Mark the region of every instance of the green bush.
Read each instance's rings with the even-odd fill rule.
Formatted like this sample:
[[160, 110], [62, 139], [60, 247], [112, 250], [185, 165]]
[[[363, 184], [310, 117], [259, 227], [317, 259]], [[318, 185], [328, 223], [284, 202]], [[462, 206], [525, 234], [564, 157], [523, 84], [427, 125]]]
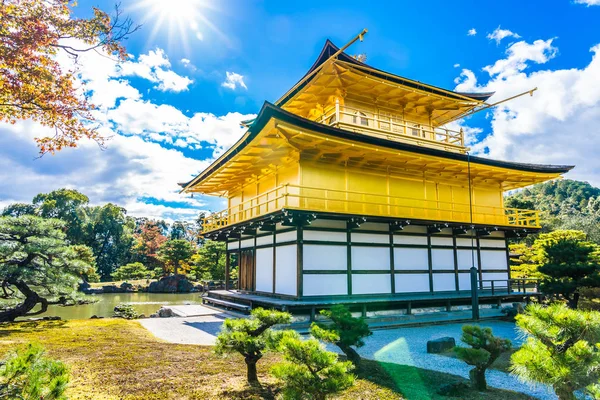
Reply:
[[330, 395], [338, 393], [352, 386], [355, 379], [354, 375], [350, 373], [354, 367], [350, 361], [340, 362], [336, 354], [325, 350], [318, 340], [313, 339], [305, 340], [300, 339], [298, 333], [287, 334], [280, 340], [278, 349], [282, 352], [285, 361], [277, 364], [272, 369], [272, 374], [284, 383], [283, 398], [296, 400], [305, 399], [324, 400]]
[[511, 356], [511, 372], [524, 381], [545, 384], [552, 386], [560, 400], [571, 400], [576, 398], [574, 392], [579, 391], [586, 392], [593, 396], [600, 395], [598, 384], [600, 380], [600, 312], [592, 311], [582, 311], [570, 309], [565, 304], [554, 304], [548, 307], [533, 305], [527, 307], [526, 313], [517, 316], [517, 325], [523, 333], [529, 335], [523, 346]]
[[263, 357], [264, 352], [275, 348], [282, 334], [281, 332], [275, 332], [271, 329], [274, 325], [281, 324], [286, 324], [292, 321], [289, 313], [272, 310], [267, 310], [260, 308], [252, 310], [250, 318], [236, 319], [226, 319], [216, 341], [215, 352], [220, 355], [232, 353], [238, 353], [243, 356], [247, 367], [247, 381], [252, 384], [258, 383], [258, 379], [256, 367], [257, 362]]
[[502, 353], [507, 351], [511, 348], [511, 344], [510, 340], [496, 337], [493, 334], [491, 328], [484, 328], [474, 325], [463, 325], [462, 332], [461, 341], [470, 346], [469, 348], [455, 346], [454, 350], [458, 358], [470, 365], [475, 367], [468, 372], [472, 387], [480, 391], [487, 390], [487, 384], [485, 376], [486, 371]]
[[67, 366], [61, 362], [47, 358], [41, 345], [32, 343], [19, 348], [9, 354], [0, 366], [0, 398], [31, 400], [60, 400], [67, 399], [64, 395], [69, 379], [69, 371]]
[[113, 279], [117, 281], [122, 280], [127, 280], [146, 279], [152, 277], [152, 271], [148, 270], [142, 263], [138, 262], [133, 262], [120, 267], [111, 275]]
[[373, 335], [364, 318], [354, 318], [348, 308], [343, 305], [335, 305], [329, 310], [322, 310], [321, 314], [327, 318], [331, 319], [332, 323], [313, 323], [311, 326], [311, 334], [317, 339], [334, 344], [340, 348], [351, 362], [357, 367], [361, 359], [359, 355], [353, 347], [361, 348], [364, 344], [363, 338]]
[[122, 318], [130, 320], [135, 319], [142, 317], [142, 315], [138, 313], [132, 305], [124, 303], [120, 303], [114, 307], [114, 312], [113, 316], [117, 318]]

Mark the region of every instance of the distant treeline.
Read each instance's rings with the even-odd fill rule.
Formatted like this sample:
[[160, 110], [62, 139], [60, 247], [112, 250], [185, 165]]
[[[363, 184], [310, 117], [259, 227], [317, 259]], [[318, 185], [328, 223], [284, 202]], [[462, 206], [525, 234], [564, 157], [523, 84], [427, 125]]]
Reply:
[[149, 271], [156, 271], [155, 276], [174, 271], [168, 250], [178, 250], [177, 241], [189, 242], [192, 251], [183, 252], [192, 256], [182, 260], [179, 254], [175, 254], [175, 261], [181, 272], [194, 273], [196, 278], [213, 279], [224, 279], [224, 250], [219, 243], [205, 243], [199, 235], [201, 228], [201, 216], [195, 221], [176, 221], [170, 224], [163, 220], [157, 220], [128, 216], [126, 209], [111, 203], [100, 206], [90, 206], [88, 196], [72, 189], [59, 189], [46, 194], [37, 194], [30, 203], [17, 203], [7, 206], [2, 212], [2, 216], [13, 216], [34, 215], [44, 218], [54, 218], [64, 221], [66, 238], [69, 243], [75, 245], [86, 245], [92, 250], [95, 260], [97, 275], [96, 279], [110, 280], [112, 275], [118, 268], [131, 263], [142, 263]]

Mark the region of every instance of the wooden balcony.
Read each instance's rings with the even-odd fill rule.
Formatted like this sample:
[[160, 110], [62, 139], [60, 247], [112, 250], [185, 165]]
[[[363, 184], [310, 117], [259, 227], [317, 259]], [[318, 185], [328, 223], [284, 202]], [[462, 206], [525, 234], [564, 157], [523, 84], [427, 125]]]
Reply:
[[[210, 215], [204, 219], [203, 232], [209, 232], [284, 209], [293, 209], [367, 216], [415, 219], [471, 224], [471, 214], [468, 204], [433, 200], [348, 191], [335, 190], [285, 184], [230, 208]], [[472, 209], [472, 223], [477, 224], [524, 228], [539, 228], [539, 211], [474, 205]]]
[[404, 120], [401, 115], [383, 111], [373, 112], [361, 109], [340, 105], [338, 100], [335, 105], [326, 109], [321, 117], [317, 118], [318, 122], [346, 130], [357, 132], [390, 140], [394, 140], [453, 152], [466, 153], [467, 149], [464, 142], [464, 132], [440, 127], [433, 127]]

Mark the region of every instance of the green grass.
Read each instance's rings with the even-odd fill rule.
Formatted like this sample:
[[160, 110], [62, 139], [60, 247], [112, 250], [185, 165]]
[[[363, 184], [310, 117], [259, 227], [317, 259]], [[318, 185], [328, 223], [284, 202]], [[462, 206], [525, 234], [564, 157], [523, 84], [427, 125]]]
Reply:
[[[277, 355], [267, 355], [258, 364], [259, 378], [263, 384], [261, 388], [251, 388], [245, 384], [245, 365], [241, 357], [220, 358], [214, 355], [211, 347], [171, 344], [157, 339], [137, 322], [114, 319], [95, 320], [47, 321], [0, 324], [0, 355], [19, 344], [35, 341], [45, 346], [50, 356], [62, 360], [71, 367], [72, 379], [67, 393], [70, 400], [89, 399], [145, 399], [149, 400], [166, 399], [275, 399], [280, 391], [280, 385], [268, 372], [269, 368], [280, 359]], [[450, 399], [436, 394], [437, 389], [444, 384], [466, 380], [456, 376], [407, 366], [364, 360], [355, 385], [336, 399], [357, 399], [407, 399], [411, 400]], [[500, 400], [512, 399], [521, 400], [530, 398], [513, 392], [498, 390], [491, 390], [483, 394], [469, 391], [459, 398], [467, 400], [477, 399]]]

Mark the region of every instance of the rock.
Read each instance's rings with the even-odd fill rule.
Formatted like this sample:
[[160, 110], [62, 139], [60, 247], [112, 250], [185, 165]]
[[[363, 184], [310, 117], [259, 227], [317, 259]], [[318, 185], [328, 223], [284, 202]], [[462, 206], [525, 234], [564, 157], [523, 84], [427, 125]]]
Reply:
[[184, 275], [178, 275], [165, 276], [158, 281], [150, 283], [148, 288], [148, 292], [155, 293], [188, 293], [192, 291], [193, 285]]
[[135, 292], [134, 287], [131, 283], [125, 282], [124, 282], [120, 285], [120, 289], [125, 292]]
[[443, 337], [438, 339], [427, 341], [427, 353], [432, 353], [436, 354], [444, 352], [453, 348], [456, 346], [455, 339], [452, 337]]
[[461, 397], [469, 388], [468, 384], [464, 382], [453, 382], [455, 383], [446, 384], [442, 386], [438, 389], [437, 393], [443, 396]]
[[173, 317], [175, 316], [172, 310], [173, 309], [162, 307], [161, 308], [157, 313], [159, 318], [168, 318]]
[[152, 315], [151, 313], [149, 317], [152, 318], [157, 318], [159, 317], [158, 313], [153, 313]]
[[104, 317], [99, 316], [95, 315], [93, 315], [89, 318], [92, 319], [103, 319]]
[[512, 306], [505, 307], [501, 309], [502, 314], [504, 314], [503, 320], [509, 321], [511, 322], [515, 322], [516, 318], [515, 317], [519, 314], [525, 313], [524, 312], [524, 308], [522, 303], [512, 303]]
[[102, 292], [105, 293], [121, 293], [122, 291], [122, 289], [114, 285], [106, 285], [102, 286]]

